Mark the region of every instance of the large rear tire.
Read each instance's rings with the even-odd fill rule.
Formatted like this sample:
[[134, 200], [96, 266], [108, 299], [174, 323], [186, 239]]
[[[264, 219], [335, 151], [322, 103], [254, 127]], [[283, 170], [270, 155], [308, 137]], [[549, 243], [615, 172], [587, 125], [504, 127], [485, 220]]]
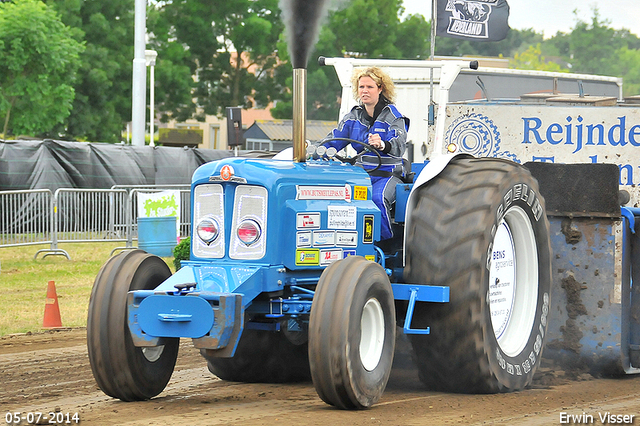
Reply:
[[230, 358], [212, 357], [206, 355], [206, 350], [201, 350], [201, 354], [207, 359], [209, 371], [222, 380], [253, 383], [279, 383], [305, 381], [310, 379], [307, 342], [296, 346], [281, 332], [276, 332], [260, 330], [244, 329], [234, 356]]
[[87, 344], [90, 363], [95, 380], [102, 391], [109, 396], [126, 401], [148, 400], [164, 390], [173, 372], [179, 347], [179, 339], [167, 339], [164, 345], [144, 348], [134, 346], [128, 326], [127, 313], [127, 292], [134, 290], [148, 290], [156, 287], [171, 275], [170, 269], [162, 259], [140, 250], [125, 251], [108, 260], [99, 272], [94, 283], [89, 304], [87, 328]]
[[313, 383], [320, 398], [327, 403], [342, 409], [361, 409], [371, 407], [383, 395], [391, 370], [395, 344], [395, 312], [393, 294], [390, 282], [382, 267], [359, 256], [353, 256], [333, 263], [323, 271], [314, 296], [309, 325], [309, 358]]
[[529, 385], [539, 364], [546, 334], [551, 277], [549, 226], [544, 210], [544, 201], [539, 192], [537, 182], [525, 168], [503, 159], [454, 159], [443, 172], [419, 190], [416, 208], [412, 211], [406, 244], [405, 282], [450, 286], [450, 304], [422, 303], [415, 308], [413, 327], [431, 327], [431, 335], [412, 335], [411, 340], [421, 381], [431, 389], [444, 391], [483, 393], [519, 390]]

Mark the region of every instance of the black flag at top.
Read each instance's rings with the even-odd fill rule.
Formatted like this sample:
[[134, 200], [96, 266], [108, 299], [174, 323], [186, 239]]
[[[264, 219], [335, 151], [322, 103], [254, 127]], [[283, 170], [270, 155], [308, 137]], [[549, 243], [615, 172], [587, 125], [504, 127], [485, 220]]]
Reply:
[[508, 24], [509, 8], [506, 0], [437, 0], [437, 35], [458, 38], [473, 41], [499, 41], [505, 38], [510, 28]]

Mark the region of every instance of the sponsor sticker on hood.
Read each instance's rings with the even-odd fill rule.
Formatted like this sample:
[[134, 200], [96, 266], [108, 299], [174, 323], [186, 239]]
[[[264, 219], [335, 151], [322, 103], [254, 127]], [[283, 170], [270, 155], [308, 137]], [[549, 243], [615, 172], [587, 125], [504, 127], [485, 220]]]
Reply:
[[351, 203], [352, 195], [351, 187], [346, 183], [344, 187], [336, 186], [314, 186], [296, 185], [296, 200], [344, 200]]

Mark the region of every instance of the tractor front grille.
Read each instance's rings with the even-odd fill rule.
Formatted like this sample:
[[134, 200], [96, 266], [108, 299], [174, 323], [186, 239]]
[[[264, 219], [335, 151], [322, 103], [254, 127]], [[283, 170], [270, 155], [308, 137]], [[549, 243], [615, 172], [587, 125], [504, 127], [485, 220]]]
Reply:
[[[263, 186], [244, 185], [202, 184], [196, 187], [194, 191], [192, 246], [194, 256], [201, 258], [223, 258], [227, 256], [232, 259], [241, 260], [254, 260], [263, 258], [266, 253], [268, 191]], [[217, 227], [217, 234], [214, 240], [201, 238], [198, 232], [198, 225], [204, 221], [211, 226]], [[252, 238], [247, 239], [245, 235], [249, 226]]]

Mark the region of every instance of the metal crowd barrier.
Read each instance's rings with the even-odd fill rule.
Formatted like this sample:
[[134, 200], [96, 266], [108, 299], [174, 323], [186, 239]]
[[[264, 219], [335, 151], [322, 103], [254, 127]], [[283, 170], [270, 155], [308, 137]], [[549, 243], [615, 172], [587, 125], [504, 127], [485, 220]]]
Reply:
[[5, 247], [44, 244], [51, 243], [53, 238], [52, 221], [53, 199], [52, 192], [46, 188], [41, 190], [0, 191], [0, 247]]
[[61, 188], [52, 193], [48, 190], [0, 191], [0, 247], [6, 247], [23, 245], [50, 244], [50, 248], [36, 251], [34, 259], [41, 253], [45, 257], [49, 255], [63, 255], [69, 259], [68, 253], [58, 247], [58, 243], [69, 242], [124, 241], [124, 246], [113, 249], [112, 254], [117, 250], [133, 249], [137, 238], [138, 200], [141, 193], [155, 193], [169, 189], [180, 191], [180, 210], [179, 237], [187, 237], [190, 232], [190, 192], [189, 185], [166, 185], [164, 186], [115, 186], [110, 189], [81, 189]]
[[35, 254], [36, 258], [40, 252], [46, 255], [55, 254], [51, 251], [59, 251], [57, 244], [61, 242], [121, 241], [127, 242], [127, 219], [130, 206], [128, 202], [127, 191], [123, 189], [82, 189], [60, 188], [54, 194], [53, 229], [53, 240], [50, 249], [44, 249]]

